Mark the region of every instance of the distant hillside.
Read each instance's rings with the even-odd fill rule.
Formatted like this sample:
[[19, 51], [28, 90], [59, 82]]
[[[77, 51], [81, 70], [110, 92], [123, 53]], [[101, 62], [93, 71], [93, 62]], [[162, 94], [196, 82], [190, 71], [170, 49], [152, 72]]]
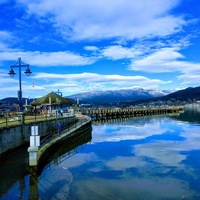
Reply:
[[14, 103], [18, 103], [19, 102], [17, 98], [15, 97], [8, 97], [0, 100], [1, 102]]
[[197, 101], [200, 101], [200, 87], [196, 87], [194, 88], [190, 87], [188, 88], [174, 92], [171, 93], [161, 97], [157, 97], [146, 100], [140, 100], [132, 102], [132, 103], [137, 104], [139, 104], [144, 103], [142, 104], [153, 102], [159, 101], [168, 102], [166, 101], [176, 102], [178, 101], [184, 103], [189, 103]]
[[175, 99], [179, 101], [189, 101], [200, 100], [200, 85], [199, 87], [191, 88], [192, 87], [188, 88], [184, 89], [185, 90], [180, 90], [176, 92], [174, 92], [163, 97], [160, 99]]
[[[18, 98], [14, 97], [6, 97], [8, 98], [1, 99], [0, 102], [13, 103], [19, 103]], [[27, 98], [22, 98], [22, 102], [24, 105]], [[30, 99], [30, 101], [28, 98], [28, 102], [32, 102], [33, 100], [34, 99]]]
[[81, 103], [110, 103], [115, 104], [119, 102], [128, 102], [132, 101], [143, 100], [152, 98], [157, 97], [161, 97], [166, 95], [170, 93], [172, 91], [166, 90], [146, 90], [142, 88], [135, 88], [137, 89], [120, 90], [104, 91], [90, 92], [82, 93], [74, 95], [69, 96], [66, 98], [70, 98], [76, 100], [77, 98], [79, 99]]

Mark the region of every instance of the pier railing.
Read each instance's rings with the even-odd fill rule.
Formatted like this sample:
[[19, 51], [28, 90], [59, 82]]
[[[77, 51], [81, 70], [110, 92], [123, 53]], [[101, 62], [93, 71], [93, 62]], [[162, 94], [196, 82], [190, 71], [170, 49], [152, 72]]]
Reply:
[[[15, 125], [25, 124], [30, 123], [36, 121], [45, 121], [57, 118], [59, 118], [59, 116], [55, 114], [50, 115], [34, 114], [33, 115], [22, 113], [24, 112], [5, 112], [1, 115], [0, 116], [0, 127], [10, 126]], [[70, 116], [70, 113], [64, 113], [63, 117], [67, 116]]]
[[[63, 128], [62, 129], [60, 134], [61, 136], [64, 132], [66, 135], [66, 132], [69, 132], [70, 134], [71, 131], [76, 129], [80, 127], [86, 123], [90, 120], [87, 116], [81, 116], [81, 117], [77, 115], [76, 116], [76, 121], [74, 123], [70, 124], [67, 126]], [[41, 148], [46, 144], [52, 140], [59, 137], [57, 133], [57, 131], [55, 132], [53, 132], [47, 136], [43, 138], [40, 142], [40, 147], [38, 148]]]
[[[170, 106], [166, 107], [155, 107], [135, 108], [101, 108], [95, 109], [91, 108], [83, 109], [80, 110], [83, 115], [85, 115], [89, 116], [92, 120], [109, 119], [121, 118], [130, 117], [136, 117], [143, 116], [156, 115], [165, 114], [178, 113], [184, 110], [184, 106]], [[34, 115], [27, 115], [23, 113], [14, 113], [16, 114], [10, 113], [4, 113], [4, 115], [0, 116], [0, 127], [15, 125], [20, 124], [24, 124], [29, 123], [35, 121], [46, 121], [51, 119], [58, 118], [58, 116], [57, 115], [53, 115], [45, 116], [40, 114]], [[69, 115], [71, 113], [65, 113], [66, 115], [68, 114]]]

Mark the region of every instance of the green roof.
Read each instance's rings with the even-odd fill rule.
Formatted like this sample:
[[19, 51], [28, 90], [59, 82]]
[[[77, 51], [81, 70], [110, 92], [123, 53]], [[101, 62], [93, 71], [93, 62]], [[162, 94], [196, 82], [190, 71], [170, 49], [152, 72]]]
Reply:
[[54, 105], [67, 104], [72, 105], [73, 103], [72, 101], [57, 94], [53, 92], [50, 93], [30, 103], [32, 106], [43, 105]]

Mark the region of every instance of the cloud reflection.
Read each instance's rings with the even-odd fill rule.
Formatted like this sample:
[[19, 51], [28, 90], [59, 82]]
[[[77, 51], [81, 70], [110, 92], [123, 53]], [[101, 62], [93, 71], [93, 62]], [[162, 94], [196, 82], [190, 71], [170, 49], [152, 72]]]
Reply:
[[113, 169], [111, 170], [125, 170], [129, 168], [138, 167], [142, 167], [146, 165], [148, 163], [146, 162], [140, 158], [138, 157], [126, 157], [118, 156], [113, 159], [106, 162], [105, 161], [105, 165], [111, 168]]
[[137, 199], [146, 199], [150, 200], [163, 199], [193, 199], [199, 195], [191, 185], [191, 181], [195, 181], [198, 177], [191, 163], [190, 169], [184, 162], [191, 151], [200, 149], [199, 143], [200, 139], [199, 130], [199, 126], [178, 121], [165, 117], [160, 118], [140, 119], [139, 124], [135, 121], [123, 122], [112, 124], [107, 124], [100, 126], [93, 125], [93, 141], [90, 147], [83, 150], [83, 152], [76, 154], [57, 166], [66, 176], [71, 187], [76, 188], [76, 192], [72, 195], [74, 199], [106, 199], [124, 199], [128, 200]]
[[149, 157], [154, 159], [158, 162], [165, 165], [170, 166], [178, 166], [182, 165], [182, 161], [186, 160], [187, 159], [187, 155], [183, 154], [183, 152], [188, 152], [194, 150], [198, 150], [200, 149], [199, 142], [200, 144], [199, 126], [192, 126], [188, 127], [186, 126], [182, 126], [182, 124], [178, 125], [183, 128], [181, 129], [180, 130], [179, 135], [185, 138], [183, 141], [168, 141], [164, 140], [160, 141], [157, 141], [150, 143], [135, 145], [133, 150], [136, 155], [136, 156], [143, 157]]
[[94, 143], [105, 142], [109, 142], [113, 141], [118, 142], [124, 140], [140, 140], [148, 137], [154, 135], [158, 135], [162, 134], [167, 131], [167, 130], [166, 126], [165, 128], [160, 127], [160, 123], [164, 120], [165, 122], [165, 119], [160, 120], [162, 121], [151, 119], [145, 120], [144, 118], [143, 123], [137, 124], [136, 122], [131, 125], [122, 122], [118, 124], [117, 123], [113, 124], [106, 124], [102, 126], [93, 126], [93, 133], [94, 131], [92, 142]]
[[189, 190], [187, 183], [185, 181], [181, 181], [176, 179], [168, 178], [165, 179], [157, 177], [158, 178], [150, 178], [146, 179], [140, 178], [136, 178], [132, 177], [132, 178], [120, 180], [116, 181], [115, 179], [107, 179], [95, 178], [87, 180], [81, 180], [76, 183], [76, 188], [79, 188], [76, 192], [76, 197], [81, 197], [81, 199], [92, 199], [124, 199], [128, 200], [137, 199], [146, 199], [150, 200], [169, 199], [191, 199], [193, 192]]
[[97, 160], [99, 158], [94, 154], [96, 153], [91, 152], [93, 153], [87, 153], [89, 154], [84, 153], [80, 153], [76, 154], [76, 156], [69, 157], [69, 158], [60, 164], [60, 166], [64, 168], [64, 169], [77, 167], [82, 165], [93, 160]]

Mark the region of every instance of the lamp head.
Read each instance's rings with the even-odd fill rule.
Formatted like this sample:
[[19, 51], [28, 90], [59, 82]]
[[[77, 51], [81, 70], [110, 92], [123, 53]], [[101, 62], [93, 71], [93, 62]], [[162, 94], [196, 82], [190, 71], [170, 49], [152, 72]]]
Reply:
[[16, 74], [12, 68], [11, 68], [10, 72], [8, 74], [12, 77]]
[[31, 71], [29, 68], [29, 66], [24, 73], [28, 76], [30, 76], [32, 72]]

